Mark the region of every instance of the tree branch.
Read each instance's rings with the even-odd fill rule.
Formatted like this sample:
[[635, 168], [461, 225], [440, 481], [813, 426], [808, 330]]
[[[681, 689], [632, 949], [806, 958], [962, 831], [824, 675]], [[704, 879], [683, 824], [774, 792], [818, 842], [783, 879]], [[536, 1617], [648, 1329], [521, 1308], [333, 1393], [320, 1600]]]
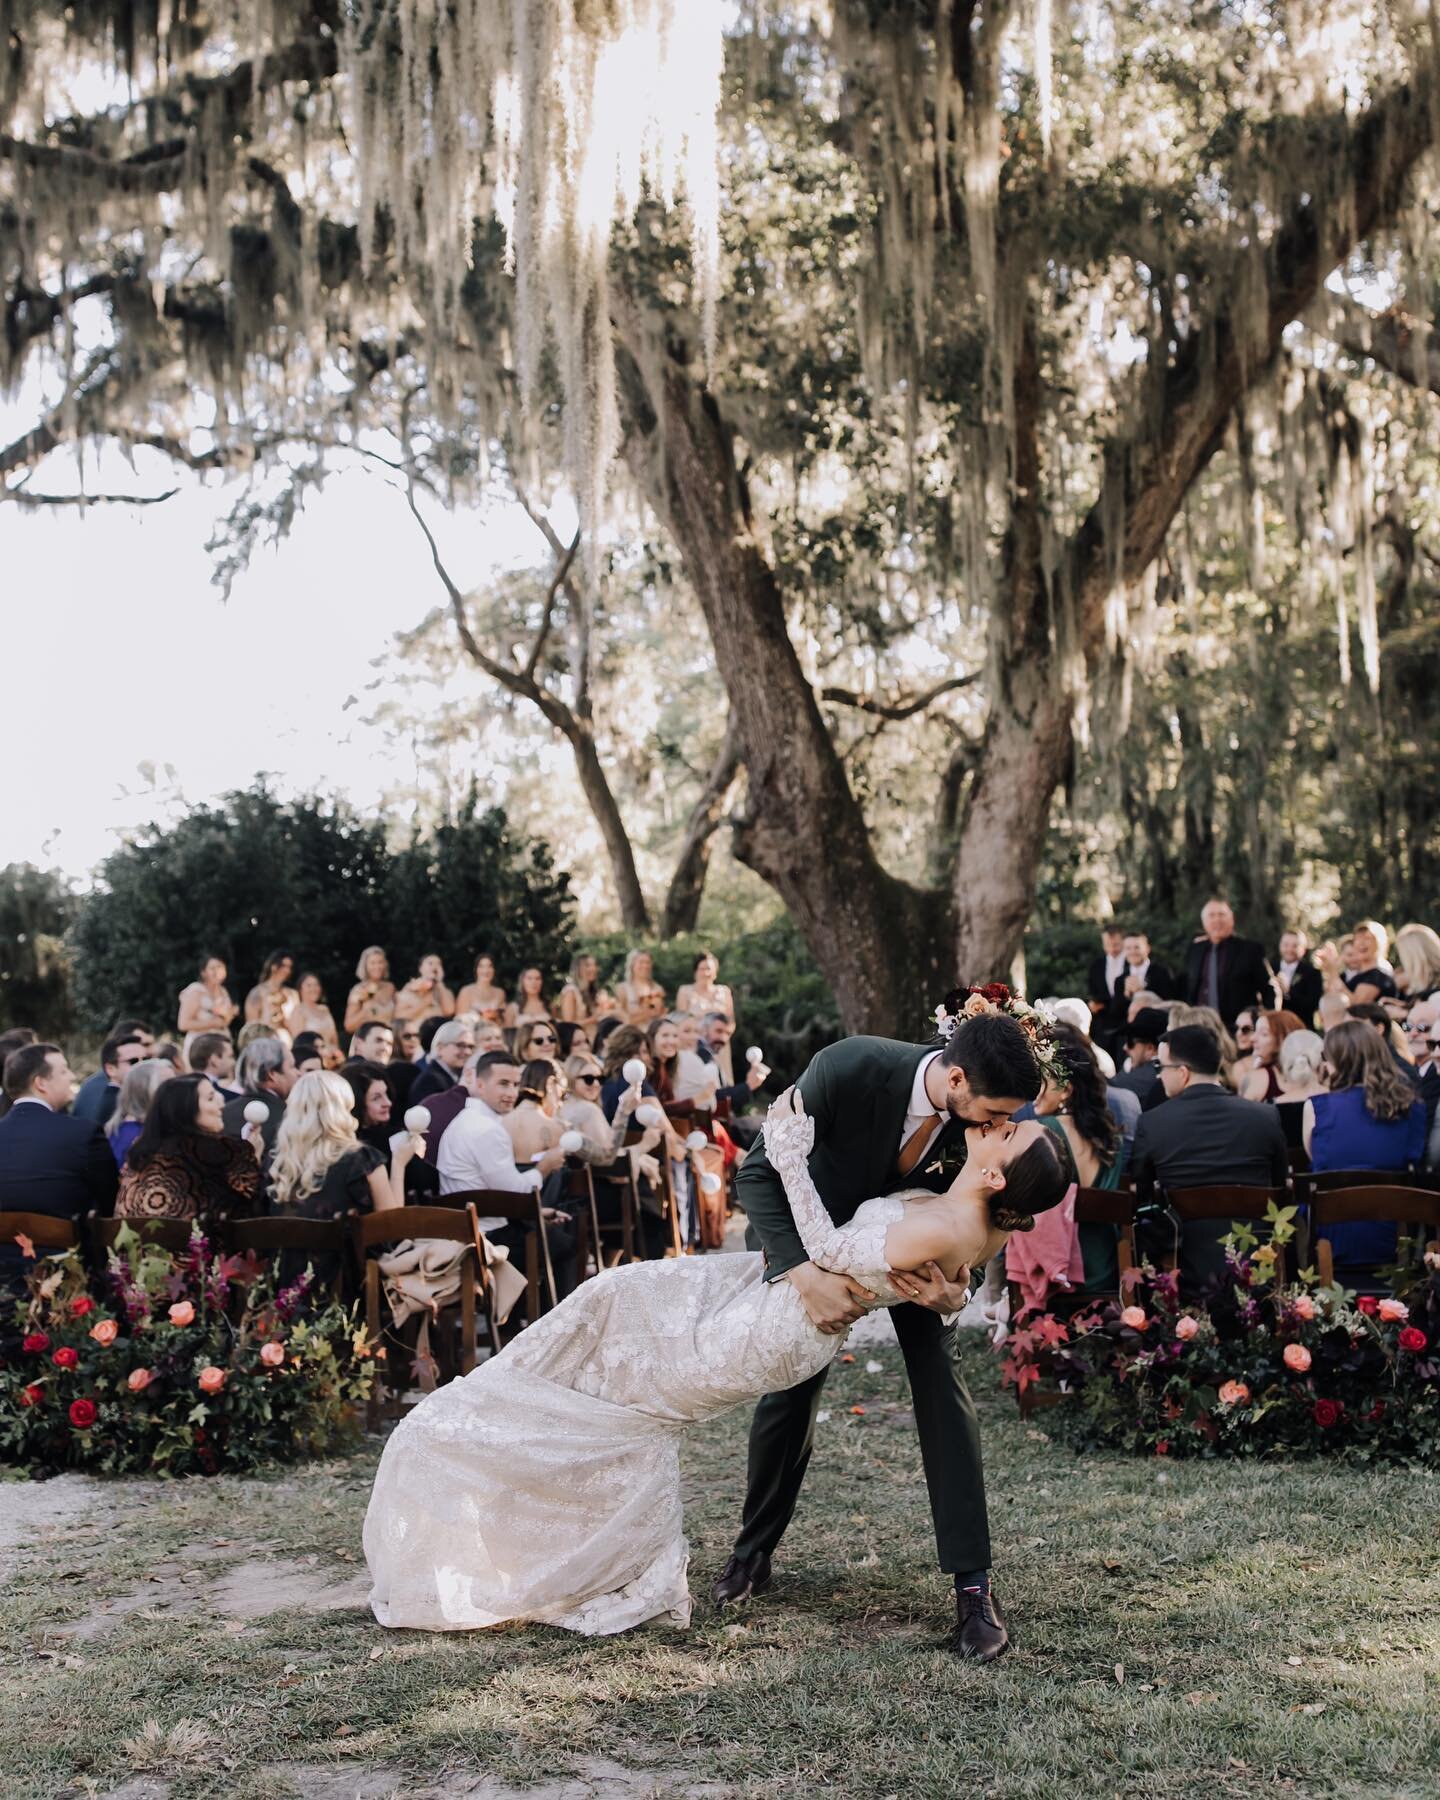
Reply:
[[818, 694], [822, 702], [849, 707], [890, 722], [902, 721], [924, 711], [944, 694], [969, 687], [980, 679], [978, 672], [947, 678], [918, 693], [894, 696], [888, 700], [836, 686], [821, 687]]
[[123, 505], [146, 506], [161, 504], [175, 497], [180, 491], [178, 487], [151, 495], [101, 494], [52, 495], [32, 493], [20, 486], [12, 487], [0, 487], [0, 500], [23, 508], [68, 507], [84, 508], [102, 505]]
[[564, 550], [551, 581], [544, 600], [540, 626], [525, 667], [525, 677], [533, 683], [550, 631], [556, 597], [562, 586], [566, 584], [570, 568], [581, 544], [581, 534], [578, 530], [568, 549]]
[[1440, 395], [1440, 350], [1433, 341], [1433, 332], [1396, 307], [1379, 314], [1349, 297], [1324, 290], [1312, 312], [1313, 329], [1351, 355], [1373, 361], [1380, 368], [1412, 386]]

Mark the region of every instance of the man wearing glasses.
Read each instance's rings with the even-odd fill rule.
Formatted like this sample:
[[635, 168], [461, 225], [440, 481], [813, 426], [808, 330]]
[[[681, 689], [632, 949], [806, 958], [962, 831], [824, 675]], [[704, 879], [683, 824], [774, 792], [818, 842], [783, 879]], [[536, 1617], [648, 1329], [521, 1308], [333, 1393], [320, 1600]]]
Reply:
[[408, 1098], [409, 1105], [424, 1104], [429, 1097], [443, 1093], [456, 1085], [467, 1059], [475, 1054], [477, 1046], [474, 1027], [461, 1021], [444, 1021], [436, 1031], [432, 1039], [429, 1060], [415, 1081]]
[[[1132, 1165], [1139, 1205], [1151, 1204], [1156, 1191], [1230, 1185], [1283, 1188], [1289, 1173], [1283, 1125], [1274, 1106], [1246, 1101], [1221, 1085], [1221, 1048], [1215, 1033], [1204, 1026], [1184, 1026], [1165, 1032], [1157, 1045], [1156, 1075], [1166, 1100], [1143, 1115], [1133, 1140]], [[1231, 1228], [1228, 1219], [1186, 1221], [1179, 1229], [1179, 1267], [1182, 1295], [1193, 1295], [1224, 1273], [1223, 1240]]]

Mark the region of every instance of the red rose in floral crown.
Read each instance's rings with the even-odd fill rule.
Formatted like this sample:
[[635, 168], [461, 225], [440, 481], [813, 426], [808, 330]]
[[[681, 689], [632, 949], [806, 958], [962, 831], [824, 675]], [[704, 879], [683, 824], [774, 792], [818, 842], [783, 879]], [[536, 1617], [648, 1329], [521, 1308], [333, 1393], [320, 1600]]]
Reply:
[[986, 984], [965, 986], [951, 991], [933, 1014], [938, 1035], [947, 1041], [959, 1024], [988, 1013], [1002, 1014], [1014, 1020], [1022, 1029], [1043, 1075], [1061, 1087], [1069, 1085], [1070, 1075], [1051, 1033], [1052, 1019], [1049, 1014], [1031, 1005], [1000, 981]]

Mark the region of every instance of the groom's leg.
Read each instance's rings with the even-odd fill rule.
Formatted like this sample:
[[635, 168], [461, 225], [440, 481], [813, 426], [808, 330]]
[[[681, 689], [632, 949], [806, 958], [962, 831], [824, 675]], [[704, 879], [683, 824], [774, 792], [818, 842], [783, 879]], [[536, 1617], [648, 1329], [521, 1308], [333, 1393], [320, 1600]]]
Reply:
[[890, 1313], [905, 1358], [942, 1571], [949, 1573], [989, 1570], [991, 1560], [979, 1428], [974, 1405], [954, 1357], [952, 1340], [937, 1313], [913, 1304], [895, 1306]]
[[790, 1389], [766, 1395], [757, 1406], [750, 1431], [746, 1496], [740, 1533], [735, 1544], [734, 1556], [747, 1560], [758, 1553], [773, 1554], [794, 1513], [812, 1449], [816, 1414], [828, 1367], [804, 1383]]

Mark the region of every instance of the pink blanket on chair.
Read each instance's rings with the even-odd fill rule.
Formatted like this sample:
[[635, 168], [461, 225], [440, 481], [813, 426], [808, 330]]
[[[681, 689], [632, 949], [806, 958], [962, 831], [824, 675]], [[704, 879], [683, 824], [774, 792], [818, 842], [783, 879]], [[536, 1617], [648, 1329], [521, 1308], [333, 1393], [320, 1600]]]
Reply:
[[1075, 1216], [1076, 1187], [1072, 1184], [1061, 1204], [1038, 1216], [1032, 1230], [1013, 1234], [1006, 1245], [1006, 1277], [1019, 1288], [1022, 1310], [1044, 1310], [1052, 1287], [1070, 1291], [1083, 1280], [1083, 1265]]

